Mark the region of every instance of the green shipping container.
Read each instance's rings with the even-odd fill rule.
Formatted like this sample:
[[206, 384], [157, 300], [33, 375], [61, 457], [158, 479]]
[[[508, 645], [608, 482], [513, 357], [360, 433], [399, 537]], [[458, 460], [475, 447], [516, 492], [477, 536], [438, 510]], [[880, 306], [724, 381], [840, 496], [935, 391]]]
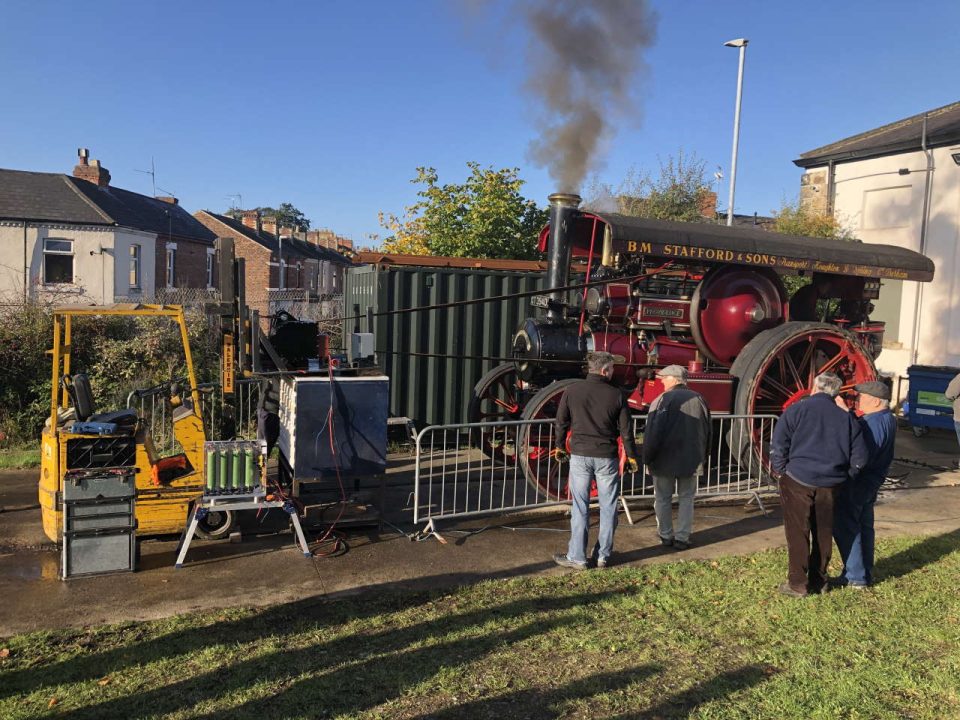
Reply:
[[[390, 415], [412, 418], [418, 429], [430, 425], [468, 422], [467, 411], [473, 387], [482, 375], [502, 361], [470, 358], [510, 358], [512, 337], [524, 319], [532, 314], [529, 297], [515, 297], [519, 293], [541, 290], [546, 286], [545, 273], [411, 266], [367, 265], [348, 269], [344, 293], [344, 315], [352, 317], [357, 305], [363, 318], [359, 322], [361, 332], [373, 332], [377, 361], [390, 380]], [[373, 317], [373, 327], [369, 329], [366, 315], [369, 307], [375, 313], [510, 295], [504, 300]], [[354, 319], [344, 323], [344, 337], [354, 331]]]

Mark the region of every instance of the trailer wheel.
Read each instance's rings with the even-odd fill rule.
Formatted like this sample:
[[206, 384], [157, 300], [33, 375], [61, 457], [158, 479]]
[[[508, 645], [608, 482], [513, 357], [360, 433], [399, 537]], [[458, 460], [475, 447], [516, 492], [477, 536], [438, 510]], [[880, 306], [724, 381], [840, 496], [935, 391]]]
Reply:
[[[555, 436], [554, 426], [552, 422], [521, 425], [518, 440], [518, 458], [527, 481], [531, 486], [549, 500], [566, 500], [569, 468], [568, 461], [560, 462], [550, 453], [558, 447], [567, 450], [558, 443], [563, 442]], [[556, 381], [541, 390], [529, 400], [523, 412], [523, 420], [553, 420], [556, 416], [560, 401], [566, 390], [580, 379], [574, 378]]]
[[[521, 380], [513, 363], [504, 363], [495, 367], [484, 375], [475, 385], [468, 408], [468, 423], [515, 421], [521, 419], [525, 403], [535, 389], [532, 385]], [[482, 449], [490, 457], [495, 458], [514, 457], [516, 450], [516, 431], [514, 427], [501, 428], [475, 429], [471, 434], [471, 444]]]
[[[788, 407], [810, 395], [814, 378], [824, 372], [834, 372], [842, 379], [841, 393], [850, 391], [855, 384], [876, 378], [876, 369], [868, 352], [853, 334], [833, 325], [810, 322], [789, 322], [759, 334], [746, 345], [731, 367], [730, 373], [738, 380], [733, 411], [739, 415], [781, 414]], [[739, 452], [742, 460], [749, 447], [766, 467], [772, 424], [765, 424], [758, 428], [731, 430], [728, 439], [731, 449]]]
[[203, 519], [198, 522], [196, 533], [201, 539], [212, 540], [227, 538], [236, 525], [236, 515], [233, 511], [219, 510], [210, 510]]

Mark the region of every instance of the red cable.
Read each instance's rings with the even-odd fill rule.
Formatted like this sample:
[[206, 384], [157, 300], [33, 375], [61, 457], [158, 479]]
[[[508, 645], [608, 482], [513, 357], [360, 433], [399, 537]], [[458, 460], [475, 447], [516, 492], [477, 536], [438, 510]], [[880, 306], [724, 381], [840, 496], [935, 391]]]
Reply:
[[[319, 545], [325, 542], [334, 532], [335, 526], [340, 520], [345, 510], [346, 500], [346, 495], [340, 471], [335, 444], [334, 403], [334, 394], [333, 389], [334, 379], [332, 366], [329, 355], [327, 359], [328, 367], [328, 377], [330, 385], [330, 402], [327, 417], [329, 445], [341, 493], [340, 504], [340, 510], [336, 518], [321, 538], [313, 543]], [[335, 553], [339, 548], [341, 540], [337, 537], [332, 551], [320, 554], [314, 551], [315, 556], [325, 557]]]

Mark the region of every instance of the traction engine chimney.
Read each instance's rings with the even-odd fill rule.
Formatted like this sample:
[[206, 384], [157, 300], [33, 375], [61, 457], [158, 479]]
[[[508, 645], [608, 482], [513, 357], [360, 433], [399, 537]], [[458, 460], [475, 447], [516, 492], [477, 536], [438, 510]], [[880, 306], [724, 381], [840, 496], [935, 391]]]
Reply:
[[580, 195], [565, 193], [555, 193], [548, 196], [550, 233], [548, 251], [547, 285], [550, 290], [549, 295], [551, 302], [546, 314], [549, 322], [560, 323], [565, 319], [564, 310], [566, 291], [555, 289], [564, 287], [568, 284], [572, 249], [572, 227], [581, 199]]

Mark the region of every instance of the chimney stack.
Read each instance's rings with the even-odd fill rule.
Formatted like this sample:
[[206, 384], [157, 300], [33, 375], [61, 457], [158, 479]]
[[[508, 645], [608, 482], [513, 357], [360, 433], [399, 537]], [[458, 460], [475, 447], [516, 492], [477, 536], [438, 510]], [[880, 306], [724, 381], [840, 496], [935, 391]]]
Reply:
[[294, 229], [289, 226], [282, 226], [280, 229], [280, 236], [284, 238], [293, 238]]
[[262, 231], [270, 235], [276, 237], [277, 233], [277, 218], [274, 216], [264, 216], [262, 219]]
[[255, 210], [242, 211], [241, 218], [242, 224], [246, 227], [259, 232], [261, 223], [259, 211]]
[[178, 198], [171, 196], [157, 196], [156, 199], [166, 203], [174, 205], [178, 205]]
[[699, 209], [701, 216], [712, 220], [717, 218], [716, 206], [717, 204], [717, 195], [715, 191], [705, 190], [701, 193], [700, 198]]
[[100, 187], [105, 187], [109, 186], [111, 177], [109, 171], [101, 166], [99, 160], [88, 161], [89, 155], [89, 150], [85, 148], [78, 148], [78, 163], [73, 170], [73, 177], [93, 183]]

